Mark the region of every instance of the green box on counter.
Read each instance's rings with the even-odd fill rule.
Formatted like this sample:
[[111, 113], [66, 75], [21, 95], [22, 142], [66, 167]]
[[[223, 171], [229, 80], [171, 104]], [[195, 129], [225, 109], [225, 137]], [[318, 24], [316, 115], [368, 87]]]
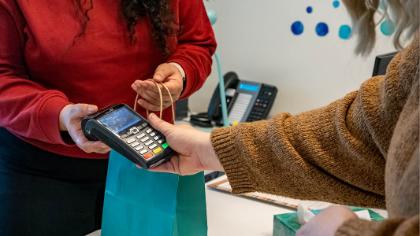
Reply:
[[[276, 215], [274, 215], [273, 230], [273, 236], [294, 236], [301, 226], [298, 221], [297, 212], [292, 212], [294, 213], [288, 213]], [[364, 210], [368, 210], [370, 216], [372, 221], [381, 221], [385, 219], [381, 216], [381, 215], [374, 211], [370, 209], [352, 207], [354, 208], [350, 208], [355, 212]], [[320, 213], [322, 211], [320, 210], [312, 210], [312, 211], [315, 215]]]

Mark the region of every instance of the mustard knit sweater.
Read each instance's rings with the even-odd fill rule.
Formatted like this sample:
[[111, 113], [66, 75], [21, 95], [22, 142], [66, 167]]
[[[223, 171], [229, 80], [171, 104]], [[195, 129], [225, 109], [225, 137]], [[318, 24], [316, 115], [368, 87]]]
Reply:
[[222, 128], [214, 130], [211, 137], [214, 148], [225, 170], [235, 193], [240, 193], [256, 191], [276, 194], [300, 199], [319, 200], [343, 204], [381, 208], [387, 208], [390, 218], [382, 222], [371, 222], [358, 219], [348, 221], [339, 228], [336, 235], [419, 235], [419, 41], [417, 36], [409, 47], [397, 54], [388, 67], [386, 75], [374, 77], [364, 82], [358, 91], [350, 93], [343, 98], [324, 107], [294, 116], [286, 113], [280, 114], [269, 120], [242, 124], [235, 127]]

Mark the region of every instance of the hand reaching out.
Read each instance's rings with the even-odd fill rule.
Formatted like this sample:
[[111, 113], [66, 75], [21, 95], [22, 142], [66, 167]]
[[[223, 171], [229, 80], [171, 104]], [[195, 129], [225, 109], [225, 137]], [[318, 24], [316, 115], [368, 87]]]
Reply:
[[202, 132], [190, 126], [185, 125], [179, 126], [175, 126], [160, 119], [154, 114], [149, 114], [149, 120], [150, 124], [164, 135], [170, 147], [178, 153], [178, 155], [173, 157], [167, 162], [150, 170], [155, 171], [173, 173], [184, 175], [190, 175], [205, 170], [223, 171], [223, 168], [218, 159], [210, 141], [210, 133]]
[[[158, 66], [152, 79], [141, 81], [143, 80], [136, 80], [132, 85], [133, 90], [139, 94], [141, 98], [137, 101], [139, 105], [150, 111], [160, 111], [160, 98], [158, 90], [155, 83], [153, 81], [166, 85], [170, 92], [174, 102], [178, 100], [183, 90], [183, 79], [181, 73], [177, 67], [171, 63], [165, 63]], [[161, 88], [163, 97], [163, 109], [170, 107], [172, 104], [169, 96], [166, 89]]]

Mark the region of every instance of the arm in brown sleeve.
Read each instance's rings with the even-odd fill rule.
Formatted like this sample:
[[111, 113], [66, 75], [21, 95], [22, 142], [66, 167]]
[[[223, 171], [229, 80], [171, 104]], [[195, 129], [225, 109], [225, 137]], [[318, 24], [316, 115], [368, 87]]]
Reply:
[[[384, 178], [385, 158], [395, 125], [404, 103], [398, 100], [405, 100], [405, 90], [394, 85], [398, 77], [389, 72], [386, 79], [382, 76], [373, 78], [365, 82], [357, 92], [353, 92], [341, 99], [325, 107], [319, 109], [293, 116], [289, 114], [280, 114], [270, 120], [244, 124], [234, 127], [216, 129], [212, 134], [212, 142], [216, 152], [226, 172], [235, 193], [258, 191], [272, 193], [302, 199], [313, 199], [345, 204], [375, 207], [384, 207]], [[397, 66], [400, 55], [397, 55], [390, 68]]]

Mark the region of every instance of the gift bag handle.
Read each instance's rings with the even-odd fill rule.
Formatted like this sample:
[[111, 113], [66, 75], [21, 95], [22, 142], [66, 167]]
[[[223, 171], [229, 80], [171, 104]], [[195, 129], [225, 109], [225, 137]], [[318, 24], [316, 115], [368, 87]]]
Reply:
[[[169, 96], [171, 102], [172, 118], [172, 122], [175, 123], [175, 116], [174, 103], [173, 98], [168, 87], [164, 84], [162, 83], [158, 83], [155, 81], [153, 81], [158, 90], [160, 101], [160, 116], [159, 114], [160, 119], [162, 119], [163, 109], [163, 98], [162, 91], [159, 85], [160, 85], [165, 89]], [[134, 105], [134, 109], [136, 112], [137, 107], [137, 103], [139, 96], [139, 94], [137, 93], [135, 98]], [[147, 117], [149, 116], [149, 111], [150, 110], [146, 109]]]

